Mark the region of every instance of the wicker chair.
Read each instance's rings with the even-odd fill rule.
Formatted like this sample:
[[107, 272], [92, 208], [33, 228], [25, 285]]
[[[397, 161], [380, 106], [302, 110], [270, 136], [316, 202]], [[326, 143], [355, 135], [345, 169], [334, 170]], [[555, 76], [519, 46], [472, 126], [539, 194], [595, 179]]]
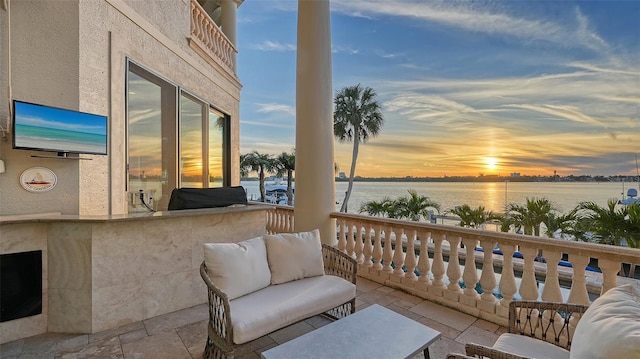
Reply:
[[446, 359], [473, 359], [475, 358], [462, 354], [455, 353], [451, 353], [447, 355]]
[[[206, 266], [203, 260], [200, 269], [200, 274], [208, 288], [209, 309], [208, 337], [204, 350], [203, 359], [211, 359], [234, 358], [235, 351], [239, 345], [233, 342], [233, 328], [231, 320], [229, 299], [226, 294], [213, 284], [207, 273]], [[337, 276], [356, 284], [357, 262], [346, 254], [323, 243], [322, 250], [325, 274]], [[338, 306], [322, 314], [334, 319], [343, 318], [355, 312], [355, 297], [349, 301]]]
[[[588, 306], [564, 303], [527, 301], [512, 301], [509, 307], [509, 333], [522, 335], [538, 339], [570, 351], [574, 328], [583, 313], [587, 310]], [[495, 359], [525, 359], [528, 357], [499, 350], [495, 345], [491, 348], [472, 343], [465, 346], [467, 355], [481, 358], [485, 357]]]

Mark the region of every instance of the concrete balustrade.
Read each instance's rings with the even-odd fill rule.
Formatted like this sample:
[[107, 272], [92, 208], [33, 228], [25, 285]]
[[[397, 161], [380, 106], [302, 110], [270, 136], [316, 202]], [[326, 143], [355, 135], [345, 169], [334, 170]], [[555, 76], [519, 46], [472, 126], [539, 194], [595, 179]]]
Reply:
[[[359, 264], [358, 275], [368, 279], [456, 309], [471, 315], [502, 325], [507, 325], [508, 303], [515, 298], [587, 304], [595, 297], [620, 284], [631, 283], [640, 289], [640, 281], [618, 274], [624, 263], [631, 264], [631, 268], [640, 263], [640, 249], [570, 241], [426, 223], [405, 221], [334, 212], [330, 215], [337, 220], [338, 248], [356, 258]], [[294, 221], [291, 207], [277, 206], [267, 218], [267, 231], [274, 231], [284, 227], [278, 223]], [[584, 270], [595, 258], [602, 273]], [[553, 265], [562, 259], [566, 257], [573, 267]], [[540, 252], [544, 256], [544, 262], [537, 257]], [[492, 253], [498, 247], [503, 254]]]
[[232, 75], [236, 76], [236, 60], [237, 49], [229, 39], [205, 11], [196, 0], [191, 0], [191, 37], [189, 41], [190, 46], [196, 50], [211, 64], [220, 66]]

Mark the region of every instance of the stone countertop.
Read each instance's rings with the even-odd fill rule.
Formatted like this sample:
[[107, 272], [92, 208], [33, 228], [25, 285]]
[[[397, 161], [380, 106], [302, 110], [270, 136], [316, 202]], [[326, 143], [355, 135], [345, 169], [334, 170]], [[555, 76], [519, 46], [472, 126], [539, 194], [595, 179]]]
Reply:
[[202, 216], [220, 214], [248, 212], [271, 210], [276, 207], [262, 204], [252, 204], [250, 205], [234, 205], [226, 207], [196, 209], [139, 213], [108, 215], [65, 215], [57, 213], [31, 214], [0, 216], [0, 225], [9, 224], [47, 222], [92, 222], [96, 223], [103, 222], [128, 221], [161, 219], [185, 217]]

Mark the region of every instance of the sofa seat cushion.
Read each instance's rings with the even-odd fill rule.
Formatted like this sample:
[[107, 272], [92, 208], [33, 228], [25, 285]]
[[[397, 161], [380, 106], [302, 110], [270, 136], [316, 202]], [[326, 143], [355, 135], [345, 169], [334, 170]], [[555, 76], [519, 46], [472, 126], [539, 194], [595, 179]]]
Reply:
[[569, 352], [563, 348], [541, 340], [527, 336], [509, 333], [505, 333], [500, 336], [492, 348], [501, 351], [519, 355], [520, 356], [539, 359], [569, 359]]
[[230, 301], [231, 320], [233, 329], [233, 343], [238, 344], [245, 343], [302, 320], [327, 311], [354, 298], [356, 293], [356, 288], [354, 284], [336, 276], [328, 275], [322, 275], [276, 285], [272, 285], [260, 290]]

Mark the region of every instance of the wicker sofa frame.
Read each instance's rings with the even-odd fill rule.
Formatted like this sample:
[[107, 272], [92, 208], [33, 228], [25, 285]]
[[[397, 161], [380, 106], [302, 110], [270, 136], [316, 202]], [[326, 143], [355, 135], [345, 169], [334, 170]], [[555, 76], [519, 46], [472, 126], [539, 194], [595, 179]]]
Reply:
[[[570, 350], [573, 337], [573, 330], [570, 326], [575, 326], [589, 306], [575, 304], [552, 302], [522, 301], [511, 301], [509, 308], [509, 333], [524, 335], [548, 342], [565, 349]], [[465, 346], [465, 350], [467, 355], [481, 358], [485, 357], [495, 359], [528, 359], [515, 354], [503, 352], [492, 348], [476, 344], [470, 343]], [[560, 315], [564, 320], [562, 326], [557, 329], [553, 318], [556, 318], [556, 314]]]
[[[226, 294], [213, 284], [207, 273], [206, 266], [203, 260], [200, 269], [200, 274], [208, 288], [209, 312], [208, 335], [204, 350], [203, 359], [213, 359], [234, 358], [235, 352], [240, 345], [233, 343], [233, 328], [231, 320], [229, 299]], [[322, 247], [325, 275], [332, 275], [340, 277], [354, 284], [356, 283], [357, 267], [357, 261], [346, 254], [323, 243]], [[335, 320], [345, 317], [355, 312], [355, 297], [350, 300], [321, 314]]]

